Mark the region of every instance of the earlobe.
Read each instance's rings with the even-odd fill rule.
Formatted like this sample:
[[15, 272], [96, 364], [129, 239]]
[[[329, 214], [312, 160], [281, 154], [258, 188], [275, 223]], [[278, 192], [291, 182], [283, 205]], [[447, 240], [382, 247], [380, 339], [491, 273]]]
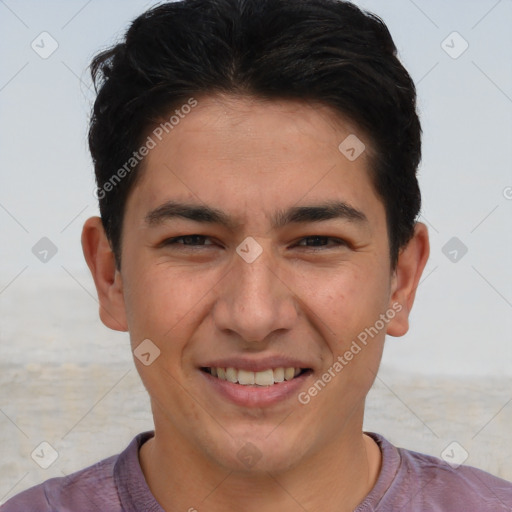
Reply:
[[422, 274], [428, 259], [430, 250], [428, 232], [426, 225], [419, 222], [415, 225], [414, 235], [407, 245], [401, 250], [393, 278], [392, 291], [389, 307], [394, 309], [396, 313], [395, 317], [388, 323], [387, 334], [393, 336], [403, 336], [409, 330], [409, 325], [408, 318], [413, 305], [417, 288]]
[[106, 326], [114, 330], [127, 331], [127, 325], [125, 308], [121, 275], [116, 268], [115, 259], [101, 221], [100, 217], [91, 217], [85, 222], [82, 232], [81, 242], [85, 259], [93, 277], [97, 292], [100, 305], [100, 318]]

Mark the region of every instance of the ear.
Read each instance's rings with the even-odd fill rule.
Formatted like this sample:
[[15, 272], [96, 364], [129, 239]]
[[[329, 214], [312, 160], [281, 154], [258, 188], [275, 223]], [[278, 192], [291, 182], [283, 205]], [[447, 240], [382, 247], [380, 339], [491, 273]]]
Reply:
[[391, 295], [389, 307], [396, 312], [395, 317], [388, 323], [387, 332], [390, 336], [403, 336], [409, 330], [409, 325], [408, 318], [413, 305], [418, 284], [428, 259], [430, 250], [428, 232], [426, 225], [418, 221], [415, 226], [414, 235], [407, 245], [401, 250], [398, 259], [397, 265], [392, 278]]
[[95, 283], [100, 306], [99, 312], [102, 322], [111, 329], [121, 331], [127, 331], [127, 325], [121, 274], [116, 267], [114, 255], [104, 230], [100, 217], [91, 217], [84, 224], [81, 238], [83, 253]]

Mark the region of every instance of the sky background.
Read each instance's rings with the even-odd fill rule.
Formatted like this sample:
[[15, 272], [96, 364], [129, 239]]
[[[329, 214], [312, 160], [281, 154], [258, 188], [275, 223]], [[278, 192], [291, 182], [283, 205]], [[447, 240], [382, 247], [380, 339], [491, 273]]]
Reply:
[[[417, 293], [409, 334], [402, 338], [388, 338], [382, 363], [420, 373], [512, 376], [512, 30], [512, 0], [477, 0], [390, 0], [354, 2], [380, 15], [390, 29], [401, 58], [417, 85], [419, 110], [423, 128], [423, 160], [418, 174], [423, 196], [422, 220], [430, 227], [431, 256]], [[54, 345], [32, 350], [34, 340], [61, 318], [76, 313], [54, 309], [52, 296], [69, 287], [95, 294], [81, 251], [80, 240], [81, 227], [86, 218], [97, 213], [92, 166], [86, 140], [88, 116], [94, 96], [87, 67], [94, 54], [118, 41], [132, 19], [157, 2], [129, 1], [25, 1], [0, 0], [0, 211], [0, 350], [4, 361], [14, 361], [30, 352], [32, 360], [44, 362], [57, 358], [93, 360], [100, 355], [86, 348], [62, 353]], [[34, 255], [33, 248], [45, 236], [58, 251], [45, 264]], [[118, 340], [121, 335], [104, 329], [104, 335]], [[61, 340], [73, 338], [73, 323]], [[96, 311], [96, 302], [87, 298], [87, 306]]]

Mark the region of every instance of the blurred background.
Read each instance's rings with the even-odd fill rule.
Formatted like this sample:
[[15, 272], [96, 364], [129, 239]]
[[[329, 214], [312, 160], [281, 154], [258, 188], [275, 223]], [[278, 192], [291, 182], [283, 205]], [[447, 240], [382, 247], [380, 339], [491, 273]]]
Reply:
[[[119, 40], [132, 19], [157, 2], [80, 0], [0, 0], [0, 164], [0, 481], [0, 503], [20, 491], [53, 476], [62, 476], [123, 450], [137, 432], [153, 429], [148, 398], [135, 370], [127, 334], [108, 330], [99, 320], [96, 293], [81, 252], [80, 235], [84, 219], [97, 213], [92, 166], [86, 143], [87, 124], [94, 95], [87, 67], [94, 54]], [[354, 3], [379, 15], [387, 23], [403, 61], [417, 85], [424, 140], [419, 178], [423, 196], [422, 221], [428, 225], [431, 239], [431, 256], [418, 290], [409, 333], [403, 338], [387, 338], [381, 369], [367, 401], [366, 430], [379, 432], [396, 445], [473, 465], [512, 481], [512, 449], [508, 437], [512, 423], [512, 120], [512, 6], [511, 0], [389, 0], [385, 2], [367, 0]], [[36, 456], [43, 448], [49, 456], [43, 462]]]

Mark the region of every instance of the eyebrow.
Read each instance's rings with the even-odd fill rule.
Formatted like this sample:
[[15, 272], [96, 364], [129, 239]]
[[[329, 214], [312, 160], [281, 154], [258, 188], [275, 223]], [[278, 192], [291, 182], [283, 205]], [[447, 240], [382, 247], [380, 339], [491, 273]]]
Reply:
[[[340, 219], [358, 223], [367, 223], [368, 219], [364, 213], [342, 201], [329, 201], [324, 203], [305, 206], [295, 206], [285, 210], [277, 210], [272, 217], [271, 224], [273, 229], [278, 229], [290, 224], [294, 224], [318, 222], [335, 219]], [[240, 225], [233, 218], [221, 210], [209, 206], [178, 202], [170, 200], [149, 212], [145, 218], [146, 224], [152, 226], [160, 224], [167, 220], [174, 218], [182, 218], [200, 223], [217, 224], [233, 231]]]

